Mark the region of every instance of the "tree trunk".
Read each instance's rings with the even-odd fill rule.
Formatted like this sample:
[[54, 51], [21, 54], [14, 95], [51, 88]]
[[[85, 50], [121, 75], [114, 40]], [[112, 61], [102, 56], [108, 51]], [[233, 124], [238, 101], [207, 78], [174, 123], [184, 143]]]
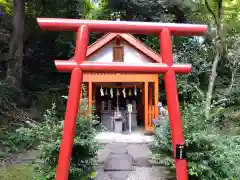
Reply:
[[216, 42], [215, 44], [216, 48], [216, 52], [214, 60], [212, 65], [212, 69], [211, 74], [209, 80], [208, 90], [206, 98], [205, 107], [205, 115], [208, 120], [210, 115], [212, 97], [213, 91], [214, 86], [217, 75], [216, 69], [217, 71], [218, 64], [223, 54], [224, 44], [223, 35], [222, 16], [223, 12], [222, 3], [223, 0], [219, 0], [217, 4], [218, 8], [217, 7], [217, 11], [216, 15], [212, 9], [211, 9], [209, 5], [208, 0], [205, 0], [205, 4], [208, 10], [212, 16], [217, 29], [216, 30]]
[[23, 52], [23, 37], [24, 33], [25, 15], [24, 16], [25, 8], [25, 0], [13, 0], [13, 19], [12, 21], [13, 29], [11, 37], [8, 55], [7, 62], [7, 70], [6, 79], [9, 85], [19, 88], [21, 87], [22, 76], [22, 72]]
[[221, 51], [217, 50], [212, 66], [211, 74], [209, 79], [208, 90], [206, 99], [205, 110], [205, 115], [208, 120], [210, 112], [211, 105], [212, 95], [215, 82], [217, 76], [217, 72], [216, 72], [220, 58], [220, 52]]
[[231, 93], [235, 80], [235, 78], [236, 70], [233, 70], [231, 77], [231, 82], [229, 88], [228, 87], [226, 95], [229, 95]]

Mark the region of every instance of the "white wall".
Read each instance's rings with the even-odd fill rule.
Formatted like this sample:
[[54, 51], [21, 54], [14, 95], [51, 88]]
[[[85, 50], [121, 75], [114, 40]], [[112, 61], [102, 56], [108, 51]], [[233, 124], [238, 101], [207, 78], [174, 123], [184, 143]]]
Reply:
[[[124, 45], [124, 63], [131, 63], [135, 64], [140, 63], [146, 63], [151, 62], [149, 58], [142, 54], [141, 53], [126, 42], [122, 40], [120, 45]], [[112, 49], [115, 44], [115, 41], [112, 41], [112, 42], [108, 44], [104, 47], [92, 55], [87, 59], [88, 61], [103, 62], [107, 63], [112, 62], [113, 58], [113, 49]]]

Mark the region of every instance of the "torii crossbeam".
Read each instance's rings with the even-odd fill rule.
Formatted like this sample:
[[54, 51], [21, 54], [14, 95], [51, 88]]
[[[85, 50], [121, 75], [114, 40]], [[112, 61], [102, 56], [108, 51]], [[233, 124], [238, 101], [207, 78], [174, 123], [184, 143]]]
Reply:
[[[176, 176], [178, 180], [188, 180], [187, 162], [184, 156], [184, 140], [180, 113], [179, 108], [178, 94], [176, 84], [176, 74], [185, 74], [190, 72], [191, 68], [191, 64], [173, 64], [172, 45], [171, 34], [176, 35], [182, 35], [186, 36], [193, 35], [203, 35], [207, 29], [207, 25], [178, 24], [166, 23], [152, 23], [138, 22], [116, 21], [85, 20], [73, 19], [40, 18], [39, 18], [37, 20], [40, 26], [43, 30], [64, 31], [73, 31], [77, 32], [77, 36], [74, 59], [70, 61], [62, 61], [56, 60], [55, 63], [58, 70], [62, 72], [71, 72], [71, 78], [67, 104], [62, 138], [56, 175], [56, 180], [68, 180], [70, 163], [72, 152], [72, 147], [75, 133], [76, 123], [76, 119], [78, 111], [83, 76], [83, 72], [103, 72], [108, 73], [112, 72], [119, 73], [160, 73], [164, 74], [165, 88], [166, 89], [167, 101], [172, 139], [176, 171]], [[116, 63], [96, 63], [84, 62], [88, 45], [89, 32], [109, 32], [141, 34], [155, 34], [159, 36], [160, 40], [160, 47], [163, 63], [161, 64], [151, 63], [143, 65]]]

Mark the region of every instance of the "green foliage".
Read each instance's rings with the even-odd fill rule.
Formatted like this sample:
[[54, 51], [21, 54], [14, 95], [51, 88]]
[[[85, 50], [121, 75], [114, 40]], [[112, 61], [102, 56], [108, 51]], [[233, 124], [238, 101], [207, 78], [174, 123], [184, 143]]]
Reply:
[[[95, 131], [93, 127], [92, 120], [93, 120], [91, 116], [78, 116], [77, 122], [76, 133], [72, 153], [72, 157], [70, 174], [69, 179], [82, 179], [87, 177], [91, 175], [94, 171], [93, 167], [96, 162], [96, 154], [98, 147], [96, 142], [94, 141]], [[55, 168], [56, 166], [60, 143], [60, 139], [63, 126], [63, 121], [59, 122], [54, 121], [54, 109], [51, 111], [49, 111], [46, 117], [46, 123], [41, 131], [40, 138], [40, 147], [42, 154], [41, 158], [45, 166], [47, 164], [47, 168], [44, 166], [40, 170], [50, 177], [47, 179], [54, 179], [55, 175]]]
[[0, 0], [0, 4], [1, 10], [2, 11], [7, 14], [11, 14], [12, 10], [12, 0]]
[[143, 21], [168, 22], [172, 22], [174, 18], [175, 19], [179, 19], [180, 16], [184, 16], [184, 12], [182, 11], [186, 6], [186, 4], [180, 7], [181, 3], [178, 2], [174, 0], [168, 1], [164, 0], [160, 1], [152, 0], [145, 1], [147, 0], [123, 0], [119, 1], [113, 0], [107, 0], [109, 9], [113, 12], [117, 12], [121, 14], [121, 18], [125, 20], [134, 20]]
[[[191, 104], [186, 107], [185, 108], [182, 113], [182, 117], [184, 129], [185, 143], [188, 148], [187, 153], [188, 151], [187, 158], [188, 164], [189, 174], [192, 178], [204, 180], [217, 180], [221, 179], [228, 180], [235, 180], [240, 178], [240, 155], [239, 151], [240, 141], [240, 136], [221, 135], [217, 133], [216, 134], [216, 130], [212, 124], [213, 119], [207, 121], [203, 114], [203, 110], [202, 103], [197, 103], [195, 104]], [[152, 149], [154, 153], [153, 162], [158, 164], [162, 164], [174, 169], [174, 164], [172, 151], [170, 134], [169, 121], [165, 120], [164, 124], [156, 131], [159, 131], [156, 142]], [[213, 118], [217, 118], [214, 115]]]
[[[44, 116], [44, 120], [40, 123], [33, 127], [29, 128], [20, 128], [12, 139], [12, 141], [17, 147], [22, 146], [26, 147], [37, 143], [41, 154], [38, 164], [38, 170], [43, 175], [38, 178], [46, 180], [55, 179], [55, 175], [58, 156], [60, 146], [60, 142], [62, 134], [63, 125], [63, 121], [59, 119], [56, 115], [56, 107], [53, 103], [52, 109], [47, 110]], [[94, 127], [97, 122], [95, 115], [87, 115], [85, 116], [78, 116], [77, 121], [76, 128], [76, 132], [72, 152], [72, 156], [70, 172], [69, 179], [83, 179], [91, 177], [95, 174], [94, 164], [95, 166], [97, 158], [96, 160], [97, 155], [98, 145], [94, 138], [96, 132]], [[80, 109], [81, 113], [86, 107], [83, 102], [83, 105]]]
[[209, 63], [208, 59], [211, 53], [210, 54], [210, 49], [208, 45], [202, 45], [199, 41], [198, 39], [192, 38], [181, 38], [177, 37], [179, 38], [174, 38], [175, 45], [174, 46], [174, 59], [175, 63], [181, 63], [185, 64], [187, 63], [192, 64], [192, 68], [190, 73], [186, 75], [181, 75], [177, 76], [178, 84], [177, 83], [178, 87], [179, 94], [181, 98], [180, 100], [182, 100], [186, 102], [191, 102], [200, 99], [195, 95], [199, 95], [199, 88], [204, 89], [205, 89], [206, 85], [206, 78], [207, 78], [210, 71], [211, 63]]

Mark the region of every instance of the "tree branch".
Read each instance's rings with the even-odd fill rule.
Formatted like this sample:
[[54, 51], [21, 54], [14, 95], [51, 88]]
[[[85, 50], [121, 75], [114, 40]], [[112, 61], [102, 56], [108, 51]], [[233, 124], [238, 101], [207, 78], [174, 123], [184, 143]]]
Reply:
[[217, 25], [218, 23], [217, 18], [212, 9], [211, 9], [207, 0], [205, 0], [205, 4], [209, 12], [210, 12], [214, 19], [215, 24]]

